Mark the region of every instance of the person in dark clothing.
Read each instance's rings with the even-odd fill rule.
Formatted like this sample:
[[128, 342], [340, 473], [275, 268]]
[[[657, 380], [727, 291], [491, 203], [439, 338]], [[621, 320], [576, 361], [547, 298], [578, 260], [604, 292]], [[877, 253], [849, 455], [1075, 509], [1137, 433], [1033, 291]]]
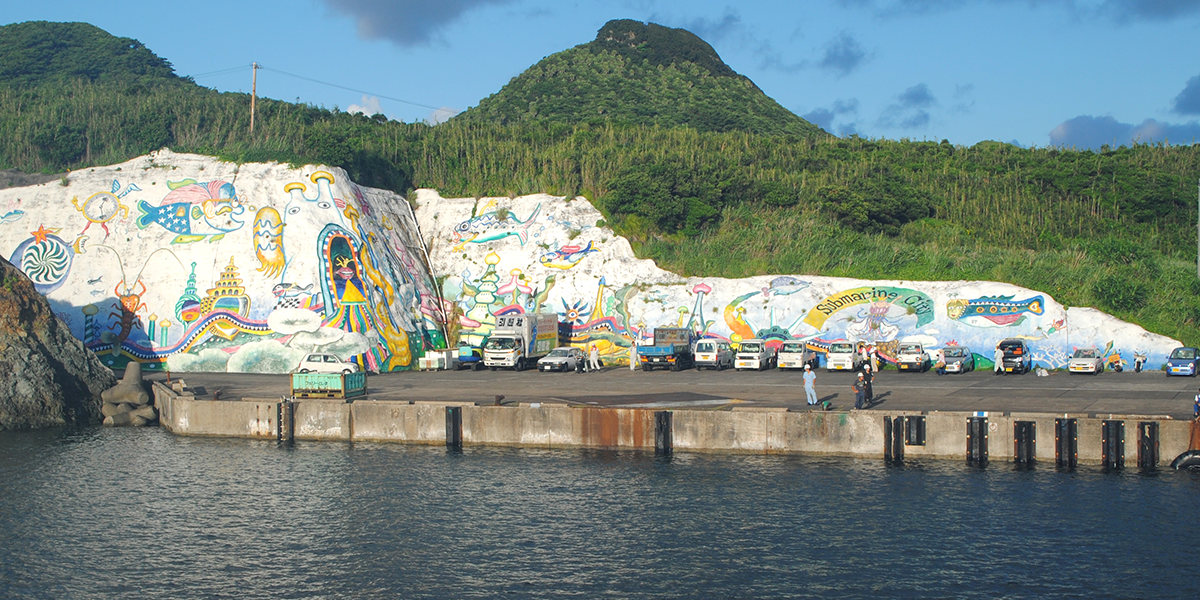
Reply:
[[873, 402], [873, 371], [869, 363], [864, 363], [862, 376], [865, 384], [864, 396], [866, 404], [869, 405]]
[[866, 385], [863, 374], [860, 372], [853, 385], [853, 388], [855, 392], [855, 409], [862, 409], [864, 404]]

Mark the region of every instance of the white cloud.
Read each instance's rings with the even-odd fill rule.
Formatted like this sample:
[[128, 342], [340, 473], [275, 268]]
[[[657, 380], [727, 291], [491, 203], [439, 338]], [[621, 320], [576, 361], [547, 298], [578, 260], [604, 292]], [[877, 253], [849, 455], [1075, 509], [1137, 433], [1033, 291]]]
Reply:
[[426, 119], [426, 122], [431, 125], [436, 125], [444, 122], [448, 120], [461, 112], [457, 109], [443, 106], [431, 112]]
[[376, 114], [381, 114], [383, 111], [378, 97], [364, 95], [361, 101], [363, 105], [353, 104], [348, 106], [346, 112], [351, 113], [359, 113], [368, 116], [372, 116]]

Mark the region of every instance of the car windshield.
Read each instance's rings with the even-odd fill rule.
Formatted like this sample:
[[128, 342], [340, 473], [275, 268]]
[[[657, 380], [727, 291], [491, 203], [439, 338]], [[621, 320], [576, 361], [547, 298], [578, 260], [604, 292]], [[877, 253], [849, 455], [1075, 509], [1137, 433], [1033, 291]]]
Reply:
[[558, 348], [551, 351], [548, 356], [551, 357], [569, 357], [570, 353], [568, 349], [562, 348]]
[[920, 345], [914, 344], [902, 344], [899, 348], [899, 353], [920, 353], [922, 350]]
[[850, 353], [854, 352], [854, 346], [850, 343], [835, 343], [830, 346], [830, 353]]
[[1020, 355], [1023, 353], [1023, 348], [1021, 342], [1002, 342], [1000, 345], [1000, 349], [1007, 354]]
[[1074, 358], [1097, 358], [1097, 351], [1092, 348], [1082, 348], [1076, 350], [1074, 354]]
[[715, 352], [715, 345], [710, 342], [703, 342], [696, 345], [696, 352], [702, 352], [706, 353]]
[[792, 342], [793, 343], [785, 343], [782, 347], [781, 352], [788, 353], [800, 353], [804, 352], [805, 348], [805, 344]]
[[947, 348], [943, 351], [943, 355], [947, 358], [962, 358], [966, 356], [966, 351], [962, 348]]
[[1178, 348], [1172, 352], [1170, 358], [1177, 359], [1195, 359], [1197, 351], [1193, 348]]
[[745, 352], [760, 352], [762, 349], [762, 344], [758, 342], [743, 342], [740, 348], [740, 351]]
[[517, 344], [515, 339], [511, 338], [490, 338], [486, 344], [485, 349], [494, 350], [511, 350], [516, 348]]

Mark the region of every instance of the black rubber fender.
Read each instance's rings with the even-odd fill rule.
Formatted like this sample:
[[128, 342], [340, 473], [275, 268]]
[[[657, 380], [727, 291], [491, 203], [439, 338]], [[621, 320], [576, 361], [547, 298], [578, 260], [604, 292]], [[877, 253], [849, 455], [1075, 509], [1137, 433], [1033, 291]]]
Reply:
[[1195, 450], [1191, 450], [1181, 454], [1171, 463], [1171, 467], [1175, 469], [1194, 468], [1200, 468], [1200, 451]]

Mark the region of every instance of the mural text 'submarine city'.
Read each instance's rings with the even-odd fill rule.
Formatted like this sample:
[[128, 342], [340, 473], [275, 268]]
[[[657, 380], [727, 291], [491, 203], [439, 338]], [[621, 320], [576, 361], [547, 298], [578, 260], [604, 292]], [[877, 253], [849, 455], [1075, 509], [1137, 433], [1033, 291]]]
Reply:
[[536, 195], [514, 198], [444, 199], [432, 190], [417, 190], [415, 214], [406, 199], [386, 191], [356, 186], [338, 169], [262, 164], [238, 165], [164, 151], [119, 165], [76, 171], [60, 182], [0, 191], [0, 252], [28, 275], [75, 334], [114, 368], [135, 359], [148, 367], [185, 371], [289, 372], [313, 349], [336, 354], [377, 372], [410, 369], [425, 352], [459, 343], [483, 346], [499, 316], [536, 311], [557, 312], [566, 343], [597, 346], [606, 364], [627, 362], [633, 345], [648, 341], [657, 326], [690, 327], [700, 335], [732, 341], [759, 338], [776, 347], [793, 339], [819, 352], [840, 339], [871, 344], [887, 359], [903, 341], [922, 341], [930, 351], [950, 346], [969, 346], [981, 367], [990, 366], [993, 347], [1005, 337], [1026, 340], [1039, 367], [1064, 368], [1075, 347], [1097, 347], [1111, 366], [1132, 364], [1135, 353], [1145, 355], [1153, 369], [1180, 343], [1089, 308], [1065, 308], [1045, 293], [996, 282], [875, 281], [800, 275], [773, 275], [737, 279], [680, 277], [634, 256], [627, 241], [613, 233], [587, 199]]
[[1036, 366], [1065, 369], [1074, 348], [1096, 346], [1111, 366], [1132, 364], [1135, 353], [1148, 355], [1150, 366], [1161, 364], [1178, 342], [1088, 308], [1065, 308], [1043, 293], [1003, 283], [971, 281], [940, 282], [874, 281], [815, 276], [781, 275], [737, 279], [680, 277], [634, 256], [628, 243], [603, 226], [603, 216], [585, 200], [538, 195], [515, 198], [443, 199], [431, 190], [419, 190], [417, 215], [430, 246], [434, 275], [445, 278], [441, 291], [449, 305], [450, 327], [462, 341], [477, 345], [487, 338], [497, 316], [539, 310], [557, 312], [569, 328], [572, 345], [597, 344], [606, 363], [627, 362], [632, 344], [650, 341], [655, 326], [690, 327], [703, 336], [737, 342], [744, 339], [765, 339], [774, 348], [789, 340], [803, 341], [813, 350], [824, 351], [831, 342], [845, 340], [874, 345], [887, 360], [902, 341], [921, 341], [931, 351], [954, 345], [970, 347], [980, 365], [990, 367], [994, 346], [1004, 338], [1021, 338], [1030, 345]]
[[199, 156], [163, 151], [118, 165], [72, 172], [60, 182], [0, 191], [0, 253], [24, 271], [74, 333], [107, 364], [118, 368], [133, 359], [149, 367], [185, 371], [286, 372], [294, 369], [304, 354], [316, 350], [338, 354], [374, 371], [411, 369], [424, 351], [445, 345], [443, 320], [413, 212], [406, 200], [389, 192], [356, 186], [341, 170], [312, 167], [297, 169], [275, 164], [232, 164]]

